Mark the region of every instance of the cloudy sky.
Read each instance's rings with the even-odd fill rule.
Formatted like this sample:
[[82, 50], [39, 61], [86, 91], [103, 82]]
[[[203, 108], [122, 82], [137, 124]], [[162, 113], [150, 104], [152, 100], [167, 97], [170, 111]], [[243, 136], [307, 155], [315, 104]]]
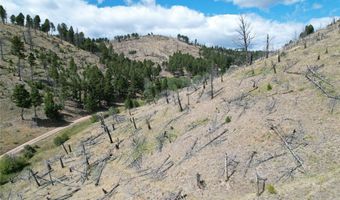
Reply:
[[323, 27], [330, 22], [334, 16], [340, 16], [340, 4], [338, 0], [215, 0], [0, 0], [0, 4], [4, 6], [9, 15], [20, 13], [33, 15], [39, 14], [41, 18], [48, 18], [55, 24], [64, 22], [91, 37], [104, 37], [113, 38], [114, 36], [134, 32], [141, 34], [153, 33], [171, 36], [175, 36], [179, 33], [189, 36], [192, 40], [197, 39], [201, 43], [208, 45], [218, 45], [234, 49], [239, 14], [245, 14], [255, 35], [253, 49], [263, 49], [267, 32], [273, 39], [273, 48], [278, 48], [301, 32], [306, 24], [311, 23], [317, 29]]

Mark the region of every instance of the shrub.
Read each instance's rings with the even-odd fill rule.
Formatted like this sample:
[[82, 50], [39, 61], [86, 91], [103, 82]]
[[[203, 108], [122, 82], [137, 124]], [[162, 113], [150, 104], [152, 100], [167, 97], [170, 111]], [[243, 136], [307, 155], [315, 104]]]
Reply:
[[28, 165], [27, 161], [22, 157], [11, 157], [7, 155], [4, 155], [0, 161], [0, 174], [6, 175], [17, 172], [21, 171], [24, 167]]
[[91, 123], [94, 123], [99, 121], [99, 116], [95, 114], [93, 114], [90, 119]]
[[272, 87], [270, 83], [268, 83], [267, 87], [267, 91], [273, 90], [272, 89]]
[[268, 192], [271, 194], [277, 194], [277, 192], [273, 185], [269, 184], [267, 187]]
[[225, 120], [225, 123], [230, 123], [231, 121], [231, 117], [229, 116], [227, 116]]
[[35, 148], [33, 148], [33, 147], [29, 145], [25, 145], [24, 148], [23, 154], [26, 159], [29, 159], [33, 157], [36, 152]]
[[55, 137], [54, 140], [54, 144], [57, 146], [59, 146], [63, 144], [68, 140], [69, 140], [69, 136], [67, 134], [63, 134], [63, 135]]

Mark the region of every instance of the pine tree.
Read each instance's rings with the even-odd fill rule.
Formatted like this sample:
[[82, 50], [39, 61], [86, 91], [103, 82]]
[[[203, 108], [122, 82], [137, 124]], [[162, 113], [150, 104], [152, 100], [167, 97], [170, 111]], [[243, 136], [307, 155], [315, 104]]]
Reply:
[[47, 33], [47, 35], [50, 30], [51, 29], [50, 22], [48, 19], [45, 19], [45, 21], [41, 26], [41, 30], [46, 33]]
[[11, 15], [10, 18], [11, 24], [15, 24], [16, 23], [16, 19], [15, 15]]
[[22, 13], [18, 13], [20, 14], [16, 17], [16, 24], [20, 26], [24, 26], [25, 18], [25, 17]]
[[44, 108], [45, 114], [48, 118], [53, 119], [58, 119], [60, 117], [59, 110], [63, 109], [62, 108], [62, 106], [54, 102], [54, 97], [52, 93], [51, 92], [47, 92], [45, 95], [44, 99], [44, 103], [45, 107]]
[[34, 29], [39, 30], [40, 28], [40, 22], [41, 24], [40, 16], [38, 15], [36, 15], [33, 20], [33, 25]]
[[18, 60], [17, 66], [18, 68], [18, 73], [19, 79], [21, 82], [21, 66], [20, 61], [25, 58], [25, 54], [23, 53], [24, 49], [24, 44], [18, 36], [14, 36], [11, 40], [12, 45], [11, 48], [11, 53], [16, 56], [17, 56]]
[[34, 118], [37, 118], [36, 107], [40, 106], [43, 102], [43, 100], [42, 96], [39, 92], [39, 90], [36, 84], [33, 83], [31, 87], [31, 92], [30, 96], [32, 104], [34, 108]]
[[5, 24], [6, 23], [7, 15], [6, 11], [2, 5], [0, 5], [0, 17], [3, 24]]
[[30, 15], [27, 15], [26, 18], [26, 27], [29, 28], [33, 28], [33, 20]]
[[16, 105], [17, 106], [21, 108], [21, 119], [24, 120], [24, 115], [23, 117], [24, 109], [25, 108], [29, 108], [32, 106], [29, 92], [26, 90], [24, 84], [19, 84], [15, 86], [12, 96], [12, 100]]

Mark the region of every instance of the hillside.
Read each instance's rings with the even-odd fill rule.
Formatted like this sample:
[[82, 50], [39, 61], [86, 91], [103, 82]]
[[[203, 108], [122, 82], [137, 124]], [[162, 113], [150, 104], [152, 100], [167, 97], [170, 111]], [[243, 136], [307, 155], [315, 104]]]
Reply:
[[[10, 183], [3, 186], [0, 191], [0, 198], [27, 199], [49, 198], [54, 199], [228, 199], [338, 199], [340, 192], [340, 150], [340, 35], [339, 22], [315, 33], [280, 51], [280, 63], [276, 54], [266, 59], [256, 61], [253, 65], [229, 70], [222, 83], [218, 77], [212, 81], [214, 94], [211, 100], [211, 81], [204, 87], [200, 82], [177, 92], [171, 92], [169, 105], [163, 97], [155, 102], [130, 110], [132, 116], [126, 111], [105, 119], [105, 123], [113, 139], [112, 145], [104, 128], [99, 122], [71, 137], [65, 144], [72, 146], [72, 152], [67, 155], [61, 147], [52, 148], [51, 138], [37, 144], [41, 147], [33, 159], [32, 168], [41, 187], [38, 187], [28, 170], [24, 170]], [[65, 168], [60, 167], [60, 158], [64, 161]], [[180, 113], [178, 98], [184, 110]], [[46, 162], [51, 166], [52, 171], [48, 170]]]
[[91, 53], [82, 50], [72, 45], [53, 36], [50, 36], [40, 31], [31, 30], [32, 40], [32, 50], [30, 47], [29, 36], [26, 28], [14, 25], [0, 23], [0, 39], [2, 43], [4, 56], [4, 60], [0, 59], [0, 118], [0, 155], [18, 145], [54, 128], [64, 124], [84, 114], [84, 110], [77, 108], [73, 102], [66, 102], [66, 106], [63, 111], [65, 118], [65, 122], [56, 123], [47, 120], [42, 107], [38, 107], [37, 113], [40, 118], [38, 126], [32, 126], [33, 109], [25, 109], [24, 117], [26, 120], [22, 121], [20, 118], [20, 109], [11, 100], [12, 91], [15, 85], [19, 83], [25, 84], [28, 89], [27, 84], [30, 79], [30, 68], [27, 59], [21, 63], [22, 67], [22, 71], [23, 81], [19, 81], [16, 68], [17, 64], [17, 58], [10, 53], [11, 49], [10, 39], [15, 35], [22, 37], [25, 35], [26, 42], [24, 47], [26, 56], [34, 52], [37, 58], [35, 62], [34, 72], [35, 80], [38, 81], [46, 82], [47, 78], [47, 73], [37, 55], [43, 53], [54, 52], [61, 60], [60, 66], [66, 68], [71, 58], [74, 58], [75, 62], [81, 68], [87, 65], [99, 65], [99, 58]]
[[138, 39], [134, 39], [126, 40], [119, 42], [115, 40], [111, 42], [114, 50], [119, 53], [123, 53], [125, 55], [129, 58], [135, 60], [143, 61], [144, 60], [150, 60], [156, 63], [161, 63], [168, 60], [169, 56], [170, 56], [176, 52], [180, 51], [183, 53], [188, 53], [195, 57], [199, 57], [199, 46], [190, 45], [175, 38], [158, 35], [145, 35], [147, 36], [142, 36]]

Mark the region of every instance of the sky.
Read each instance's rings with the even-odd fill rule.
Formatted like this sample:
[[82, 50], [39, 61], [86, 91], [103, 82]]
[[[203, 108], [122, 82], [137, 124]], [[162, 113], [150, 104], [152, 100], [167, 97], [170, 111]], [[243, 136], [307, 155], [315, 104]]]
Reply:
[[9, 15], [20, 13], [34, 15], [39, 14], [42, 19], [47, 18], [55, 24], [63, 22], [79, 31], [83, 31], [89, 37], [107, 37], [111, 39], [116, 35], [121, 35], [136, 32], [143, 35], [150, 33], [176, 37], [177, 34], [187, 35], [192, 40], [197, 39], [199, 43], [211, 46], [222, 46], [228, 48], [237, 48], [237, 29], [239, 21], [239, 15], [243, 14], [251, 25], [251, 31], [255, 37], [252, 44], [252, 49], [264, 49], [266, 34], [270, 35], [272, 43], [271, 48], [276, 49], [297, 36], [302, 32], [305, 25], [312, 24], [315, 29], [323, 28], [333, 20], [334, 16], [337, 20], [340, 15], [340, 0], [216, 0], [0, 0], [0, 4], [3, 5]]

